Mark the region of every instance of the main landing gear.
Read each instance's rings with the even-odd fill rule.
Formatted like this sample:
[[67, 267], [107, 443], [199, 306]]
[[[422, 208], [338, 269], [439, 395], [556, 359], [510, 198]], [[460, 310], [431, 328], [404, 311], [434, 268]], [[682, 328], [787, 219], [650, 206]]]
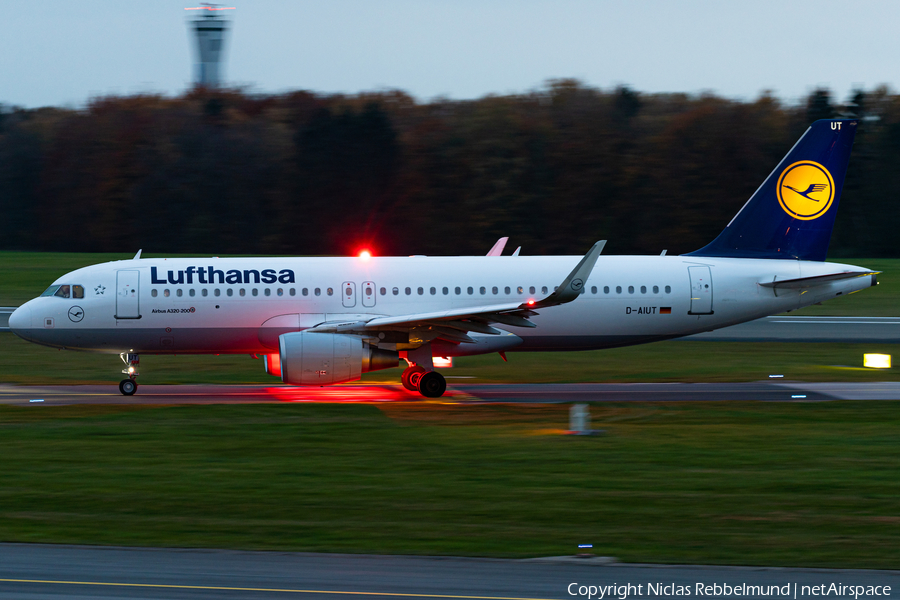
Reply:
[[135, 376], [139, 375], [136, 368], [140, 361], [138, 354], [128, 353], [123, 353], [119, 355], [121, 359], [126, 365], [126, 368], [121, 371], [129, 377], [119, 382], [119, 389], [122, 394], [126, 396], [134, 395], [138, 387]]
[[429, 398], [436, 398], [442, 396], [446, 389], [446, 382], [443, 376], [439, 373], [435, 371], [428, 371], [423, 367], [419, 365], [413, 365], [404, 370], [401, 376], [401, 384], [408, 390], [413, 391], [417, 391], [423, 396]]

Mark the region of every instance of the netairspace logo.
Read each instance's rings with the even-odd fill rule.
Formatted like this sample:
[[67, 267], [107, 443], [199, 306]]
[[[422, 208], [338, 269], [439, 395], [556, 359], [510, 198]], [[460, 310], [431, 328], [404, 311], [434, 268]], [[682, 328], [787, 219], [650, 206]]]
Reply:
[[858, 599], [862, 597], [891, 597], [891, 586], [877, 585], [846, 585], [839, 583], [812, 585], [799, 585], [795, 583], [788, 583], [781, 585], [767, 585], [715, 583], [711, 584], [699, 582], [692, 585], [660, 582], [656, 583], [636, 584], [583, 585], [576, 582], [568, 584], [567, 591], [570, 596], [580, 597], [589, 600], [622, 600], [639, 597], [692, 597], [741, 598], [745, 597], [790, 598], [795, 599], [800, 598], [837, 597]]

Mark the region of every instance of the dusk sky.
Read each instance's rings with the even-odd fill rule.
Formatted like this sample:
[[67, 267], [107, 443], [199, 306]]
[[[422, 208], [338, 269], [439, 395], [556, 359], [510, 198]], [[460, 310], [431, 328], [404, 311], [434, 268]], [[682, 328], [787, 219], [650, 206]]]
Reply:
[[[502, 0], [346, 0], [310, 1], [240, 0], [228, 15], [233, 22], [224, 68], [226, 82], [263, 94], [303, 89], [324, 93], [401, 89], [424, 101], [439, 96], [461, 99], [493, 94], [521, 93], [541, 87], [548, 79], [575, 78], [602, 89], [624, 84], [642, 92], [712, 92], [726, 97], [749, 100], [768, 89], [787, 103], [797, 102], [816, 87], [830, 88], [837, 100], [844, 100], [855, 87], [870, 89], [883, 83], [897, 90], [900, 50], [900, 3], [893, 0], [853, 2], [768, 0], [749, 2], [696, 1]], [[190, 3], [167, 0], [136, 2], [46, 0], [40, 3], [5, 2], [0, 28], [0, 104], [34, 107], [49, 105], [80, 107], [92, 97], [143, 92], [177, 95], [192, 84], [194, 53], [186, 22]]]

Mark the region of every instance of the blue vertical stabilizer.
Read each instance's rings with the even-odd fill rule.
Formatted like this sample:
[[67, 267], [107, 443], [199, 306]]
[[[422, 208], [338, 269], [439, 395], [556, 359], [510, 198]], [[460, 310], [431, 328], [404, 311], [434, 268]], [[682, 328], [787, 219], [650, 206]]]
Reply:
[[829, 119], [814, 122], [718, 237], [709, 244], [687, 256], [791, 259], [825, 261], [857, 125], [857, 120]]

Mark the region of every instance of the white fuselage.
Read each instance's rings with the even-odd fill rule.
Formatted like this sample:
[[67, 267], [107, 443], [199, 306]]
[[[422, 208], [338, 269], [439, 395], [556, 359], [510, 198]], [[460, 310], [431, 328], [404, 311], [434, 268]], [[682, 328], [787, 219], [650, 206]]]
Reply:
[[[377, 316], [392, 316], [541, 299], [553, 290], [580, 260], [580, 256], [492, 257], [238, 258], [144, 259], [106, 263], [75, 270], [55, 283], [83, 287], [83, 298], [39, 297], [19, 308], [10, 324], [18, 335], [30, 341], [56, 347], [114, 353], [277, 353], [278, 335], [334, 321], [364, 321]], [[436, 340], [433, 349], [436, 357], [499, 351], [583, 350], [628, 345], [694, 334], [806, 306], [871, 286], [872, 277], [847, 278], [802, 289], [775, 289], [760, 284], [847, 271], [870, 273], [859, 267], [819, 262], [667, 256], [600, 256], [579, 298], [566, 304], [539, 309], [532, 328], [495, 325], [504, 335], [478, 335], [476, 344]]]

